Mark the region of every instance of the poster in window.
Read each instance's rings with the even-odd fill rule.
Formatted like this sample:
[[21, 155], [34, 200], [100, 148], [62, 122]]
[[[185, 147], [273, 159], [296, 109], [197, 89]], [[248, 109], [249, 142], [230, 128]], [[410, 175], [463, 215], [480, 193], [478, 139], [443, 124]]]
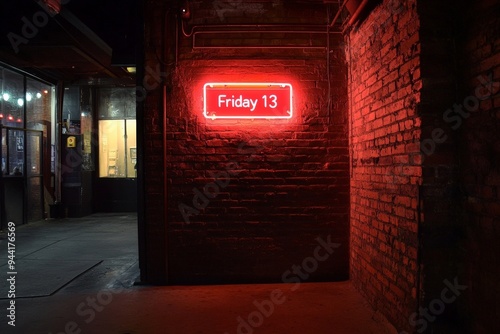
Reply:
[[17, 136], [16, 139], [16, 151], [19, 152], [23, 152], [24, 150], [24, 137], [22, 136]]

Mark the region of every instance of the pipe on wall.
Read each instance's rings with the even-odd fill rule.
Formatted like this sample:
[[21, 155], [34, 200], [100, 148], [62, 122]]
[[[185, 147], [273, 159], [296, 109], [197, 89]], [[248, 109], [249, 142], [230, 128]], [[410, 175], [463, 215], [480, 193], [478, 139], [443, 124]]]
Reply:
[[[270, 29], [276, 29], [284, 30], [289, 33], [302, 32], [305, 30], [312, 30], [316, 29], [318, 32], [322, 31], [326, 32], [324, 24], [312, 25], [304, 25], [282, 24], [249, 24], [219, 25], [221, 24], [213, 25], [196, 25], [192, 26], [190, 32], [186, 32], [184, 24], [184, 21], [181, 20], [182, 33], [186, 37], [190, 37], [197, 31], [211, 31], [207, 29], [214, 29], [218, 30], [225, 29], [247, 29], [243, 32], [276, 32]], [[292, 27], [298, 27], [301, 29], [289, 29]], [[268, 29], [270, 30], [257, 30], [259, 29]]]
[[352, 26], [359, 18], [361, 14], [367, 6], [372, 0], [363, 0], [361, 4], [359, 5], [357, 9], [352, 15], [348, 22], [347, 26]]
[[311, 34], [315, 34], [342, 33], [339, 31], [327, 31], [328, 25], [302, 25], [298, 26], [294, 25], [278, 24], [252, 24], [218, 25], [198, 25], [192, 26], [190, 31], [186, 32], [184, 19], [180, 21], [182, 33], [184, 37], [192, 37], [192, 49], [204, 48], [219, 49], [229, 48], [234, 49], [234, 48], [253, 49], [251, 48], [282, 49], [301, 48], [308, 49], [317, 48], [325, 49], [327, 46], [299, 45], [262, 45], [220, 46], [196, 46], [196, 36], [206, 34], [237, 34], [241, 35], [247, 33], [260, 33], [264, 34], [268, 33]]
[[208, 48], [227, 49], [241, 48], [248, 49], [254, 48], [277, 49], [290, 49], [294, 48], [307, 49], [325, 49], [326, 45], [322, 46], [310, 45], [242, 45], [220, 46], [196, 46], [196, 36], [206, 34], [222, 34], [226, 35], [232, 33], [241, 35], [247, 33], [258, 33], [262, 34], [271, 33], [285, 33], [308, 34], [328, 34], [328, 30], [320, 31], [315, 31], [311, 30], [303, 31], [275, 30], [275, 31], [270, 30], [264, 31], [240, 30], [231, 30], [227, 31], [221, 30], [210, 30], [206, 31], [197, 31], [192, 34], [192, 49]]
[[348, 1], [351, 1], [349, 0], [344, 0], [340, 7], [339, 8], [335, 16], [329, 25], [329, 27], [333, 27], [337, 20], [339, 18], [342, 11], [345, 7]]

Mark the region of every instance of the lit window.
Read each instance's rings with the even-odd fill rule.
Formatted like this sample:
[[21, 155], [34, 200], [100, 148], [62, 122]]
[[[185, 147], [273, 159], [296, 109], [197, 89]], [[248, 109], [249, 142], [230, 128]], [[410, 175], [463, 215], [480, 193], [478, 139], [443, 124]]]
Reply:
[[106, 88], [99, 91], [99, 176], [102, 178], [136, 178], [136, 129], [135, 90], [128, 88]]

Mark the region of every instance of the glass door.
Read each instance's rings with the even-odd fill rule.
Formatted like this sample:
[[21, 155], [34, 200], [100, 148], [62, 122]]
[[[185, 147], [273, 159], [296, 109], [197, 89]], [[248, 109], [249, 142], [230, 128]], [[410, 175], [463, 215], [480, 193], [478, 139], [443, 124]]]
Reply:
[[28, 221], [34, 221], [43, 219], [45, 209], [43, 203], [44, 203], [43, 184], [43, 164], [42, 160], [43, 158], [42, 149], [43, 141], [42, 132], [34, 131], [27, 131], [26, 136], [27, 162], [26, 166], [27, 182], [27, 217]]
[[1, 140], [0, 161], [1, 159], [2, 172], [0, 176], [0, 200], [2, 227], [5, 227], [6, 223], [11, 221], [17, 224], [23, 224], [29, 221], [34, 221], [43, 219], [45, 210], [44, 206], [43, 187], [43, 132], [39, 131], [22, 129], [10, 127], [3, 127], [0, 123]]

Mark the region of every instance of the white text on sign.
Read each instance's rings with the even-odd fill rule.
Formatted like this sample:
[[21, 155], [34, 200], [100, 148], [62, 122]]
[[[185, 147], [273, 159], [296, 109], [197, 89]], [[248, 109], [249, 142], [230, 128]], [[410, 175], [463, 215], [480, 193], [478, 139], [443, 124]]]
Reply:
[[[233, 94], [230, 99], [225, 95], [218, 95], [218, 108], [224, 107], [229, 108], [227, 107], [238, 108], [249, 108], [252, 112], [256, 109], [259, 99], [243, 98], [243, 94], [236, 98]], [[267, 95], [263, 95], [261, 99], [262, 99], [264, 108], [268, 107], [272, 109], [276, 108], [278, 105], [278, 99], [276, 95], [271, 95], [268, 97]]]

